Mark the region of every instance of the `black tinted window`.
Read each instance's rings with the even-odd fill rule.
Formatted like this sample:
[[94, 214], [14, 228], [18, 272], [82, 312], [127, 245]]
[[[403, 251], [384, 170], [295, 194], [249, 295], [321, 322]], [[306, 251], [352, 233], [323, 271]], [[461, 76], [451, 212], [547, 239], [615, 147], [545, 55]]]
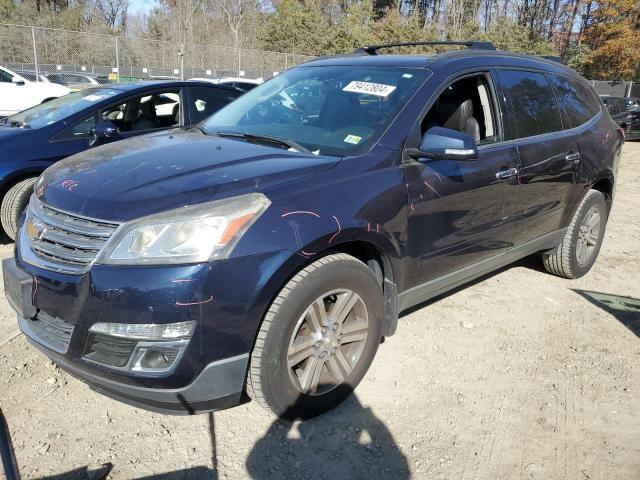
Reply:
[[599, 102], [590, 88], [579, 81], [560, 76], [550, 75], [549, 78], [556, 90], [572, 127], [576, 127], [585, 123], [595, 116], [600, 110]]
[[195, 87], [191, 87], [191, 123], [198, 123], [216, 112], [221, 108], [237, 98], [238, 94], [231, 92], [211, 88]]
[[2, 70], [0, 70], [0, 81], [3, 82], [12, 82], [12, 78], [14, 78], [9, 73]]
[[509, 94], [516, 117], [518, 136], [522, 138], [562, 130], [562, 124], [559, 110], [554, 93], [543, 74], [524, 71], [500, 71], [500, 77]]

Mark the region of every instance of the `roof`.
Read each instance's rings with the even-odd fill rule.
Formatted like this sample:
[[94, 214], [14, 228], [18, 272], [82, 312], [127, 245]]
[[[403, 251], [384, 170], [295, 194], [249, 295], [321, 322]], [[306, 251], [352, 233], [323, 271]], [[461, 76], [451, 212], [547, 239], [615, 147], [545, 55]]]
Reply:
[[302, 64], [302, 65], [315, 67], [324, 66], [370, 66], [416, 68], [436, 68], [446, 63], [457, 62], [467, 59], [474, 59], [479, 60], [486, 65], [517, 65], [542, 68], [577, 75], [574, 71], [565, 65], [551, 59], [506, 51], [470, 49], [462, 49], [460, 50], [453, 50], [441, 53], [430, 53], [418, 55], [398, 55], [388, 54], [370, 55], [358, 53], [319, 58]]
[[235, 88], [224, 85], [212, 84], [211, 82], [203, 81], [195, 81], [191, 80], [179, 81], [152, 80], [148, 81], [119, 83], [100, 85], [96, 85], [95, 88], [108, 88], [125, 91], [133, 91], [138, 89], [160, 87], [175, 87], [177, 88], [185, 86], [192, 86], [196, 85], [205, 86], [211, 88], [217, 88], [235, 92], [238, 92]]

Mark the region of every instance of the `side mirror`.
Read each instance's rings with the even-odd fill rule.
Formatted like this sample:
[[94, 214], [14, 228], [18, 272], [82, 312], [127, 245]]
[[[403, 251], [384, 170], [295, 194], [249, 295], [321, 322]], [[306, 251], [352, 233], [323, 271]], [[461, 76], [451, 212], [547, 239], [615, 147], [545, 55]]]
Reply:
[[25, 80], [18, 76], [14, 76], [13, 78], [12, 76], [11, 82], [16, 85], [19, 86], [25, 85]]
[[476, 142], [471, 135], [455, 130], [439, 127], [432, 127], [424, 134], [419, 148], [413, 148], [407, 149], [407, 153], [410, 157], [418, 160], [423, 159], [473, 160], [478, 158], [478, 154]]
[[118, 129], [116, 125], [110, 122], [103, 122], [96, 125], [93, 130], [93, 138], [90, 143], [90, 146], [94, 146], [100, 143], [116, 140], [121, 137], [120, 136]]

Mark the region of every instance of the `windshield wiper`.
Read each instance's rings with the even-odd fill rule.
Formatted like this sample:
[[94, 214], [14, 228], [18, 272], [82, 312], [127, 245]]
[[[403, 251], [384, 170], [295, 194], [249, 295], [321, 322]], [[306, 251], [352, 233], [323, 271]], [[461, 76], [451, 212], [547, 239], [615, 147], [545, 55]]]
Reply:
[[292, 140], [283, 138], [257, 134], [233, 132], [226, 132], [223, 131], [214, 133], [217, 136], [231, 138], [240, 138], [250, 142], [271, 144], [283, 147], [287, 149], [292, 149], [300, 153], [313, 154], [313, 152], [305, 147]]

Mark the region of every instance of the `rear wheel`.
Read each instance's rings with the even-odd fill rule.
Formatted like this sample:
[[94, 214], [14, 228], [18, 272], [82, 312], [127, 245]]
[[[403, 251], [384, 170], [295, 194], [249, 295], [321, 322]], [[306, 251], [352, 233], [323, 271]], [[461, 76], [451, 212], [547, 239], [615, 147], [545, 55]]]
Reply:
[[381, 325], [383, 308], [381, 288], [373, 272], [365, 264], [346, 254], [335, 254], [321, 258], [298, 273], [281, 291], [270, 307], [261, 326], [251, 358], [247, 386], [249, 395], [268, 410], [284, 418], [308, 418], [327, 411], [344, 400], [363, 378], [374, 357], [381, 338]]
[[607, 203], [602, 193], [591, 189], [586, 195], [577, 209], [566, 232], [562, 242], [554, 252], [543, 254], [543, 263], [547, 271], [553, 274], [567, 278], [578, 278], [586, 274], [591, 268], [595, 262], [603, 241], [608, 213]]
[[22, 180], [11, 187], [7, 192], [3, 198], [0, 207], [0, 222], [5, 233], [9, 237], [14, 241], [16, 237], [17, 227], [21, 215], [28, 203], [37, 177], [33, 177]]

